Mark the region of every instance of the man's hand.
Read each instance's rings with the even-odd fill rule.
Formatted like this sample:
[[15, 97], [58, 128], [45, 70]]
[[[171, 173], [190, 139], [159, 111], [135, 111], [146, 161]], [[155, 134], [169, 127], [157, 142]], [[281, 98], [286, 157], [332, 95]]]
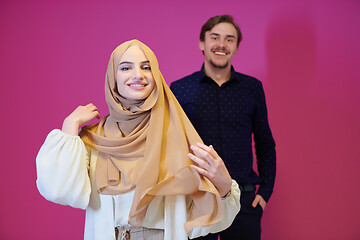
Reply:
[[190, 166], [194, 169], [200, 174], [207, 177], [214, 185], [217, 189], [221, 197], [223, 197], [231, 190], [232, 180], [230, 175], [223, 161], [219, 156], [212, 146], [207, 146], [201, 143], [197, 143], [197, 146], [192, 146], [190, 147], [192, 151], [203, 158], [198, 157], [193, 154], [189, 153], [188, 157], [198, 164], [198, 166], [192, 165]]
[[255, 197], [254, 201], [253, 201], [252, 205], [254, 208], [258, 205], [256, 204], [260, 204], [260, 205], [262, 208], [264, 212], [266, 206], [266, 202], [262, 197], [262, 196], [257, 194]]

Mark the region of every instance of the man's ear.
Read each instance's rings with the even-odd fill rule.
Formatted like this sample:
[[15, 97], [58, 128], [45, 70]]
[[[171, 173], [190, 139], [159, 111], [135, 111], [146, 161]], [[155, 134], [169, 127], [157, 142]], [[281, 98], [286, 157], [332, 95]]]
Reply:
[[202, 51], [204, 51], [204, 41], [199, 41], [199, 49]]

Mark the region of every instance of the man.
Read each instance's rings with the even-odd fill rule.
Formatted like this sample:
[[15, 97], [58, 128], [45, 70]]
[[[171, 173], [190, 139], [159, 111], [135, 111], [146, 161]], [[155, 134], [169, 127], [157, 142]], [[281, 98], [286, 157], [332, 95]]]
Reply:
[[[220, 164], [215, 166], [211, 161], [201, 160], [190, 157], [199, 165], [195, 170], [207, 177], [214, 178], [214, 173], [219, 165], [219, 175], [226, 176], [226, 168], [231, 177], [239, 183], [241, 192], [241, 210], [230, 227], [220, 233], [221, 239], [261, 239], [261, 219], [263, 211], [273, 191], [276, 169], [275, 143], [268, 122], [267, 111], [264, 93], [261, 82], [254, 78], [234, 71], [231, 64], [233, 57], [237, 54], [239, 44], [242, 38], [241, 31], [230, 15], [222, 15], [210, 18], [201, 28], [199, 47], [204, 56], [204, 63], [201, 70], [172, 83], [171, 89], [204, 142], [209, 146], [209, 156], [214, 156]], [[258, 176], [253, 169], [252, 137], [254, 137], [258, 171]], [[202, 239], [217, 239], [218, 233], [203, 237]], [[257, 192], [256, 185], [260, 185]]]

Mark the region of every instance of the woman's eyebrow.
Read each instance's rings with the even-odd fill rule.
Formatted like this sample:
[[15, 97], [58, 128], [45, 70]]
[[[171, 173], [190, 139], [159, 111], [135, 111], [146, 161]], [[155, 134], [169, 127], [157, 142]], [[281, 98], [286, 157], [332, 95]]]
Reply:
[[125, 62], [120, 62], [119, 65], [124, 64], [133, 64], [133, 62], [123, 61]]
[[[125, 61], [124, 62], [120, 62], [119, 65], [126, 64], [135, 64], [133, 62]], [[142, 61], [141, 64], [150, 64], [150, 63], [147, 59], [146, 61]]]

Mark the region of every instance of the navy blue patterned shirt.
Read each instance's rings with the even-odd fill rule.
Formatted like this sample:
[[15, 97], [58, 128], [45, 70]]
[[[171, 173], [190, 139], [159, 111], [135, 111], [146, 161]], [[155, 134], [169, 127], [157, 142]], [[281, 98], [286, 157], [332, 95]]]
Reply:
[[[177, 81], [171, 83], [171, 89], [205, 144], [212, 145], [224, 162], [232, 178], [236, 180], [239, 184], [259, 184], [258, 194], [262, 196], [267, 203], [273, 191], [276, 171], [276, 162], [275, 143], [269, 126], [264, 91], [261, 82], [255, 78], [234, 71], [233, 67], [231, 67], [231, 79], [220, 86], [205, 74], [203, 66], [201, 71], [196, 72]], [[254, 137], [256, 157], [259, 175], [253, 170], [252, 136]]]

